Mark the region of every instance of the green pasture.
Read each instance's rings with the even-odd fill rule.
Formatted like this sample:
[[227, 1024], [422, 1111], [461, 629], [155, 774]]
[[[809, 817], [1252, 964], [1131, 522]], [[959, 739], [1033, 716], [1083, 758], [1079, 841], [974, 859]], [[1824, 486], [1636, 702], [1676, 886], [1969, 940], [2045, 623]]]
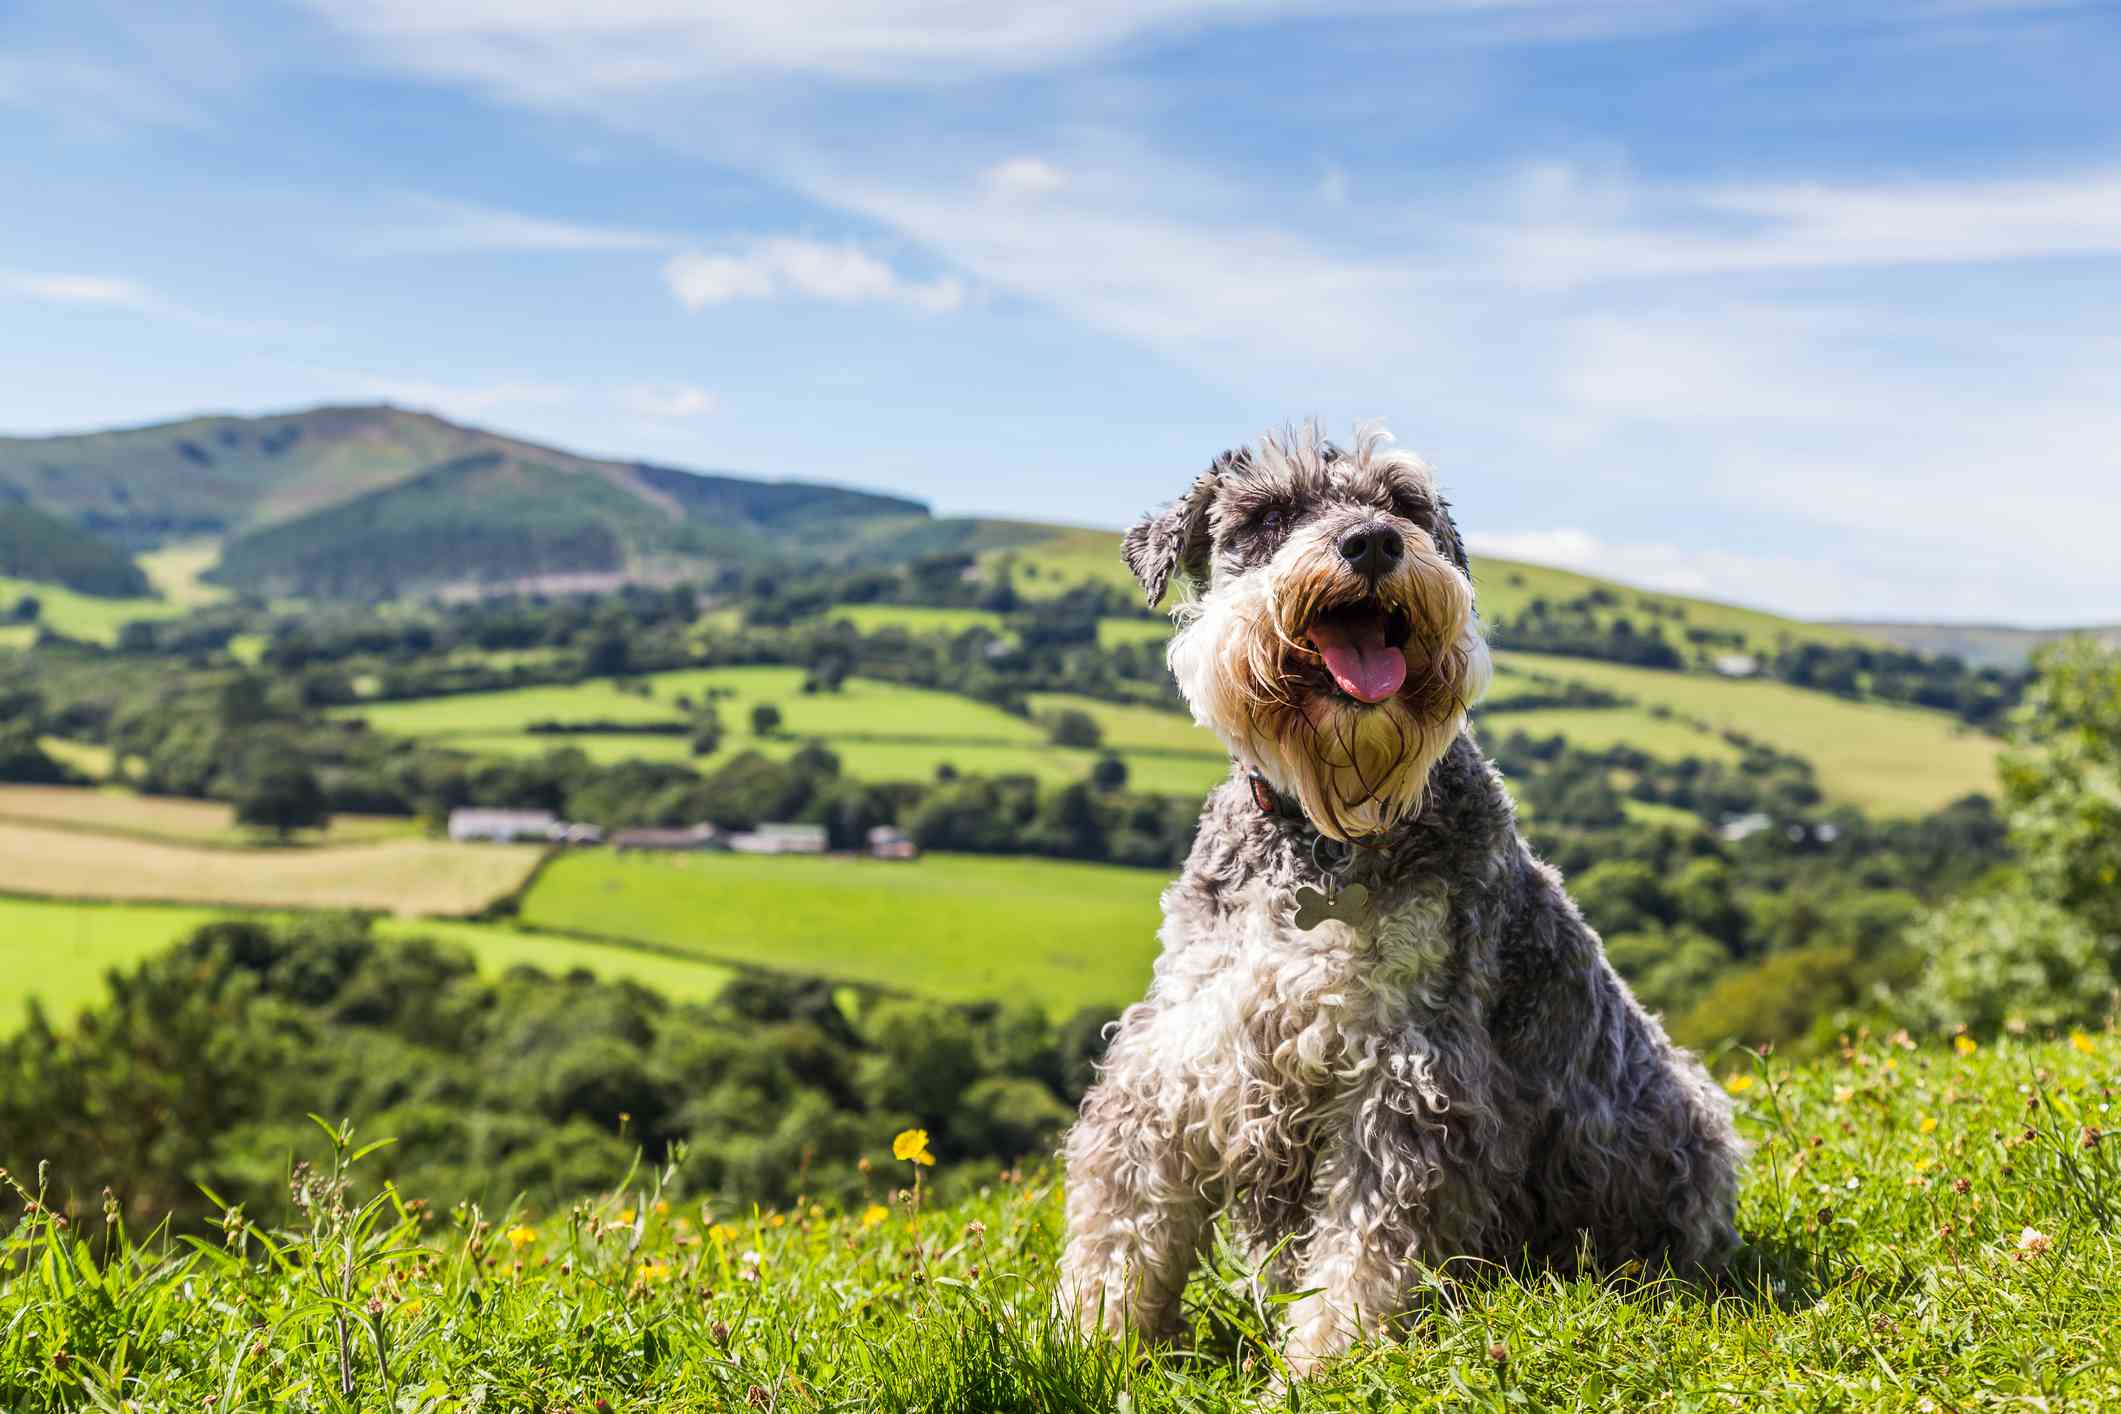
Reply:
[[[106, 645], [115, 644], [120, 627], [132, 620], [174, 617], [187, 612], [187, 606], [165, 598], [102, 598], [85, 595], [54, 585], [0, 576], [0, 611], [10, 610], [20, 597], [31, 596], [41, 603], [40, 623], [66, 636]], [[9, 636], [0, 643], [24, 646], [35, 637], [35, 627], [10, 625], [1, 631]]]
[[889, 628], [898, 628], [912, 634], [936, 634], [955, 635], [973, 628], [983, 628], [997, 634], [1005, 633], [1004, 615], [975, 608], [878, 603], [836, 605], [823, 616], [829, 620], [849, 623], [865, 635]]
[[1740, 751], [1718, 735], [1670, 717], [1658, 717], [1640, 706], [1616, 708], [1546, 708], [1492, 713], [1479, 718], [1476, 731], [1483, 740], [1494, 741], [1519, 731], [1538, 738], [1560, 735], [1572, 745], [1588, 751], [1601, 751], [1617, 746], [1633, 747], [1662, 760], [1679, 760], [1692, 756], [1714, 761], [1735, 762]]
[[1158, 897], [1167, 880], [1161, 872], [1030, 858], [934, 855], [907, 862], [727, 855], [651, 856], [582, 852], [558, 858], [543, 871], [522, 902], [521, 919], [537, 929], [622, 939], [682, 950], [700, 957], [862, 982], [950, 1000], [1027, 997], [1059, 1016], [1089, 1004], [1117, 1006], [1140, 996], [1157, 950]]
[[[1725, 603], [1633, 587], [1573, 571], [1491, 557], [1474, 556], [1472, 568], [1478, 602], [1485, 618], [1516, 617], [1537, 597], [1557, 605], [1602, 588], [1618, 596], [1619, 604], [1597, 611], [1601, 623], [1624, 613], [1640, 624], [1664, 623], [1678, 642], [1687, 626], [1743, 634], [1749, 650], [1769, 652], [1785, 641], [1876, 644], [1877, 635], [1844, 625], [1811, 623]], [[1015, 571], [1018, 591], [1028, 597], [1052, 596], [1084, 582], [1108, 583], [1133, 593], [1140, 591], [1120, 556], [1120, 532], [1070, 527], [1056, 528], [1051, 538], [1029, 545], [991, 552], [982, 559], [991, 566], [1007, 561]], [[1644, 605], [1653, 605], [1665, 613], [1653, 616]]]
[[[176, 942], [202, 923], [230, 915], [224, 910], [144, 904], [106, 904], [0, 896], [0, 1035], [20, 1025], [25, 1004], [34, 997], [54, 1021], [63, 1021], [102, 996], [105, 972], [131, 964]], [[732, 971], [712, 963], [643, 950], [523, 932], [495, 925], [383, 918], [375, 924], [378, 935], [394, 937], [426, 936], [467, 948], [484, 972], [497, 973], [525, 964], [558, 976], [580, 967], [606, 979], [629, 979], [676, 1000], [704, 1000], [718, 992]]]
[[[1822, 789], [1839, 800], [1886, 815], [1915, 814], [1940, 807], [1966, 795], [1994, 791], [1998, 742], [1940, 713], [1895, 705], [1855, 702], [1763, 679], [1735, 680], [1544, 655], [1513, 653], [1498, 655], [1503, 662], [1622, 694], [1646, 707], [1662, 704], [1683, 716], [1705, 722], [1715, 731], [1733, 730], [1813, 762]], [[1527, 727], [1548, 713], [1498, 715], [1491, 728], [1506, 730], [1509, 722]], [[1592, 730], [1606, 712], [1568, 718], [1578, 730]], [[1677, 742], [1685, 723], [1665, 723], [1666, 740]]]

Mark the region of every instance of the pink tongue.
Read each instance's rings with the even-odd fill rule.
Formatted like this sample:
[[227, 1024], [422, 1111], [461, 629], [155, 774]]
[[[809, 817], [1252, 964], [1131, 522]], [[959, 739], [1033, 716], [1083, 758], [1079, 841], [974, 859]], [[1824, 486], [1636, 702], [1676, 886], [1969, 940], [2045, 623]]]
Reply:
[[1387, 642], [1383, 622], [1372, 617], [1347, 621], [1321, 621], [1312, 627], [1308, 636], [1342, 690], [1361, 701], [1374, 704], [1392, 697], [1402, 686], [1408, 669], [1401, 649]]

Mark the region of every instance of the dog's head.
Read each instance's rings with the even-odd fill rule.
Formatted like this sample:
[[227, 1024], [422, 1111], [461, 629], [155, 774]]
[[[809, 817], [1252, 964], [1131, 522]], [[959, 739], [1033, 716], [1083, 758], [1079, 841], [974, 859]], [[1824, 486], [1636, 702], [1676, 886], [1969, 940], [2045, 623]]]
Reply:
[[1234, 755], [1298, 801], [1320, 832], [1341, 840], [1381, 832], [1419, 806], [1430, 770], [1464, 726], [1466, 711], [1485, 689], [1490, 671], [1462, 542], [1428, 466], [1394, 446], [1382, 428], [1361, 427], [1351, 448], [1335, 447], [1311, 425], [1224, 455], [1173, 505], [1144, 519], [1125, 536], [1124, 557], [1155, 605], [1175, 572], [1192, 588], [1179, 608], [1168, 660], [1197, 720], [1217, 733]]

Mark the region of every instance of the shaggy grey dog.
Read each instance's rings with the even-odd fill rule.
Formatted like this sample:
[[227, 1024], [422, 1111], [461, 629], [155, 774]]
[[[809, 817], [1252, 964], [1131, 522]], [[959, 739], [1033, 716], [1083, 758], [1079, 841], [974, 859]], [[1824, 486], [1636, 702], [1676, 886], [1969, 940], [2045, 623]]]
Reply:
[[1465, 726], [1490, 673], [1463, 544], [1428, 468], [1370, 428], [1343, 450], [1308, 428], [1220, 458], [1179, 501], [1127, 534], [1124, 554], [1154, 604], [1175, 572], [1190, 582], [1169, 661], [1195, 716], [1230, 748], [1234, 774], [1209, 799], [1189, 862], [1163, 897], [1162, 950], [1147, 998], [1126, 1010], [1066, 1147], [1068, 1232], [1060, 1300], [1084, 1327], [1166, 1334], [1215, 1214], [1225, 1208], [1276, 1279], [1310, 1292], [1288, 1308], [1287, 1364], [1299, 1377], [1402, 1312], [1423, 1268], [1465, 1256], [1499, 1262], [1710, 1265], [1729, 1252], [1739, 1146], [1725, 1094], [1635, 1001], [1553, 872], [1528, 851], [1502, 783]]

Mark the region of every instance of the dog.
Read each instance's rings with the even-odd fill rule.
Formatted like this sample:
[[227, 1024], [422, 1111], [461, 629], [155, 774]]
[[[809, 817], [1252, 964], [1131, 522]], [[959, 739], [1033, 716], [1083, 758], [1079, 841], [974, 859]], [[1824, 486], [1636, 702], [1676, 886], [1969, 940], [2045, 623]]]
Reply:
[[1175, 612], [1168, 662], [1193, 715], [1228, 747], [1233, 775], [1209, 796], [1187, 865], [1162, 897], [1161, 951], [1146, 999], [1125, 1010], [1065, 1145], [1067, 1230], [1058, 1301], [1085, 1330], [1167, 1337], [1215, 1216], [1224, 1209], [1272, 1282], [1303, 1294], [1288, 1305], [1284, 1363], [1298, 1379], [1404, 1313], [1423, 1273], [1459, 1259], [1575, 1270], [1585, 1261], [1707, 1272], [1735, 1248], [1734, 1195], [1742, 1154], [1727, 1095], [1633, 998], [1554, 872], [1528, 850], [1500, 777], [1479, 751], [1466, 719], [1491, 676], [1465, 546], [1431, 470], [1373, 425], [1339, 448], [1310, 425], [1221, 456], [1177, 501], [1124, 536], [1124, 557], [1154, 606], [1175, 574], [1192, 588]]

